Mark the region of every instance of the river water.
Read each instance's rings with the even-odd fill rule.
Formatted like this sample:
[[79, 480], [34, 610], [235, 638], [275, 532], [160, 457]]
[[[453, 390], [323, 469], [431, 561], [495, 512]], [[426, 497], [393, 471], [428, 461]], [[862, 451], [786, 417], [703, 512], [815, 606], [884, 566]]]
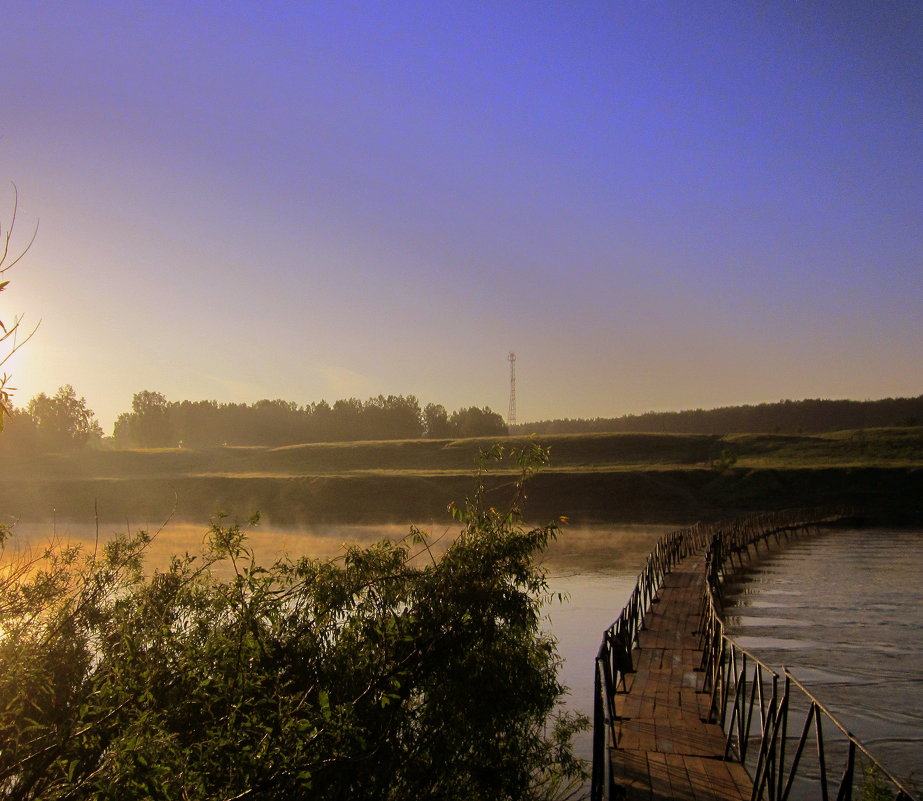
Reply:
[[[906, 777], [923, 764], [923, 561], [923, 532], [875, 531], [837, 531], [791, 542], [770, 555], [763, 555], [729, 587], [727, 612], [730, 631], [739, 644], [773, 666], [785, 665], [850, 727], [890, 771]], [[563, 603], [554, 602], [545, 607], [545, 627], [558, 639], [562, 680], [570, 689], [567, 707], [591, 716], [593, 705], [593, 662], [603, 631], [621, 611], [654, 544], [671, 526], [615, 525], [602, 527], [566, 527], [544, 557], [551, 591], [567, 596]], [[369, 543], [386, 536], [396, 539], [408, 533], [405, 526], [346, 526], [296, 531], [254, 529], [249, 541], [264, 564], [284, 552], [291, 555], [334, 556], [341, 552], [343, 542]], [[199, 550], [207, 525], [171, 525], [159, 533], [152, 547], [150, 562], [166, 562], [170, 554]], [[96, 532], [88, 526], [58, 526], [57, 536], [92, 544]], [[22, 542], [47, 542], [48, 526], [18, 526], [15, 538]], [[586, 731], [576, 742], [578, 755], [591, 759], [591, 733]], [[437, 550], [452, 540], [452, 531], [431, 531], [439, 540]], [[100, 531], [103, 540], [112, 534], [110, 526]]]
[[[565, 706], [592, 717], [594, 658], [604, 631], [618, 615], [634, 587], [637, 577], [657, 540], [674, 527], [659, 525], [619, 525], [615, 526], [565, 526], [542, 558], [552, 594], [564, 594], [564, 602], [553, 601], [544, 608], [544, 628], [556, 637], [562, 662], [560, 677], [570, 689]], [[289, 530], [259, 526], [247, 531], [248, 543], [261, 563], [267, 564], [284, 554], [292, 556], [334, 557], [342, 553], [344, 543], [370, 544], [385, 537], [398, 541], [408, 533], [408, 526], [384, 524], [328, 526]], [[146, 527], [151, 533], [158, 532], [148, 550], [147, 565], [165, 568], [172, 555], [201, 550], [209, 525], [171, 523]], [[92, 525], [59, 522], [55, 525], [18, 523], [11, 544], [41, 549], [54, 539], [80, 545], [91, 552], [96, 545], [97, 531]], [[437, 554], [453, 540], [454, 529], [434, 525], [427, 527]], [[577, 736], [576, 751], [584, 759], [592, 759], [592, 739], [589, 731]], [[98, 537], [103, 541], [134, 527], [103, 524]]]
[[[549, 551], [546, 564], [550, 589], [554, 592], [564, 594], [566, 601], [545, 606], [546, 627], [558, 640], [558, 652], [563, 661], [558, 675], [569, 690], [565, 706], [592, 719], [595, 659], [604, 631], [616, 619], [629, 598], [649, 554], [660, 538], [675, 527], [647, 525], [614, 525], [563, 531], [559, 540]], [[592, 732], [588, 730], [575, 738], [575, 751], [582, 758], [592, 761]]]
[[739, 645], [773, 667], [784, 666], [865, 745], [890, 773], [918, 784], [923, 780], [923, 549], [923, 531], [874, 530], [838, 530], [792, 541], [755, 561], [728, 586], [725, 609], [728, 633]]

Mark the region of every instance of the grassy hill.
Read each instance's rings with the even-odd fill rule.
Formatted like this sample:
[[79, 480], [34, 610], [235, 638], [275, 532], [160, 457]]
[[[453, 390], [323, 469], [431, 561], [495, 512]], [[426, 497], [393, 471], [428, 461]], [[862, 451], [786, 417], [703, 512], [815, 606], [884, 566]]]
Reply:
[[[497, 440], [416, 440], [310, 444], [284, 447], [225, 447], [206, 449], [101, 450], [3, 459], [0, 468], [0, 514], [6, 518], [90, 520], [96, 505], [103, 520], [162, 519], [174, 509], [176, 520], [203, 521], [219, 509], [244, 518], [257, 508], [272, 523], [443, 520], [448, 501], [462, 499], [470, 490], [478, 452]], [[533, 482], [528, 508], [536, 518], [565, 514], [578, 521], [649, 521], [678, 523], [759, 509], [841, 502], [905, 514], [917, 512], [923, 493], [923, 428], [862, 429], [815, 435], [586, 434], [541, 436], [535, 440], [551, 447], [552, 465]], [[500, 496], [510, 478], [501, 471], [490, 479]], [[523, 438], [509, 437], [505, 444], [522, 443]]]

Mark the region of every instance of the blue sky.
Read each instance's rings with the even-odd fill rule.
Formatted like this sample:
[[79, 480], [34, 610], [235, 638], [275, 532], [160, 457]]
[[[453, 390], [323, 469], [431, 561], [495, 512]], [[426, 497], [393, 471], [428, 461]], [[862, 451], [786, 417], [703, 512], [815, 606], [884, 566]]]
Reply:
[[108, 427], [139, 389], [159, 390], [171, 398], [318, 400], [395, 393], [456, 407], [475, 404], [507, 411], [509, 350], [516, 350], [518, 418], [585, 417], [809, 397], [871, 398], [922, 393], [923, 335], [923, 3], [915, 2], [639, 2], [9, 3], [0, 60], [0, 176], [20, 188], [19, 239], [40, 219], [39, 238], [3, 296], [3, 311], [42, 321], [38, 334], [12, 363], [18, 403], [71, 382]]

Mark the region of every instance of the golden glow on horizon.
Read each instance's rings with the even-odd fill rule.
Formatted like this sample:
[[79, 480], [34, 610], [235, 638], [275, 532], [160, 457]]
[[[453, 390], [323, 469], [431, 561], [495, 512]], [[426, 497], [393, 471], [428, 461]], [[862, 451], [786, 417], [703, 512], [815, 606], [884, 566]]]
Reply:
[[409, 394], [447, 406], [508, 408], [508, 349], [517, 350], [517, 418], [592, 417], [805, 398], [913, 396], [921, 393], [923, 205], [917, 128], [923, 97], [919, 52], [923, 15], [915, 6], [882, 6], [868, 0], [849, 9], [778, 5], [765, 13], [731, 2], [681, 15], [664, 7], [549, 6], [542, 15], [477, 5], [420, 16], [398, 7], [294, 5], [277, 15], [206, 4], [182, 22], [189, 36], [169, 36], [181, 22], [170, 8], [152, 5], [107, 13], [59, 4], [8, 14], [0, 68], [14, 79], [4, 102], [0, 176], [18, 183], [22, 234], [40, 218], [39, 236], [0, 304], [44, 323], [13, 367], [17, 406], [70, 382], [107, 429], [141, 389], [163, 392], [169, 399], [333, 401], [340, 397]]

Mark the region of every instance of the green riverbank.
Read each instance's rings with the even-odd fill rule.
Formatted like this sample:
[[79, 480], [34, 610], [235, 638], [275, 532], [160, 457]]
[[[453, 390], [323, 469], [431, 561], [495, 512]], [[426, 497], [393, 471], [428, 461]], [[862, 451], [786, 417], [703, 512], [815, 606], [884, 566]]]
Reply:
[[[478, 451], [496, 440], [418, 440], [312, 444], [279, 448], [233, 447], [207, 449], [103, 450], [4, 459], [0, 468], [0, 514], [4, 519], [92, 521], [96, 507], [102, 520], [117, 521], [202, 520], [219, 510], [244, 518], [258, 508], [266, 521], [280, 525], [338, 522], [424, 522], [445, 520], [448, 502], [461, 500], [470, 492]], [[605, 434], [542, 436], [534, 441], [551, 446], [552, 464], [532, 481], [527, 509], [535, 520], [564, 514], [576, 522], [638, 522], [681, 523], [760, 510], [823, 504], [844, 504], [868, 509], [876, 516], [916, 517], [923, 504], [923, 428], [892, 428], [837, 432], [823, 435], [733, 435]], [[511, 475], [502, 471], [489, 478], [500, 502]], [[505, 444], [514, 445], [524, 440], [509, 437]]]

